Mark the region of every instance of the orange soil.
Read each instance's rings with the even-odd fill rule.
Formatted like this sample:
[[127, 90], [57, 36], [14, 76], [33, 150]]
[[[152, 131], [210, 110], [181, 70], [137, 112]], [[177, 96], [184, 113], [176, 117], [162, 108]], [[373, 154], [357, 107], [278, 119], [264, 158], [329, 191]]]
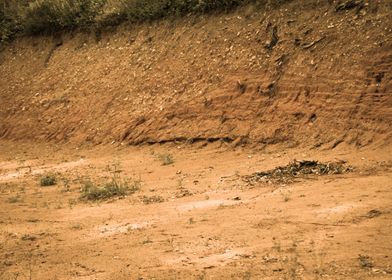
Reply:
[[[304, 1], [294, 0], [276, 9], [261, 9], [250, 5], [228, 14], [159, 21], [134, 27], [123, 26], [96, 36], [81, 34], [65, 34], [54, 39], [46, 37], [21, 38], [4, 47], [0, 54], [0, 279], [391, 279], [392, 271], [392, 137], [392, 46], [391, 1], [368, 1], [362, 10], [334, 11], [335, 1]], [[284, 165], [294, 159], [308, 159], [324, 161], [345, 160], [354, 167], [354, 172], [336, 175], [302, 177], [292, 184], [267, 183], [252, 186], [241, 178], [246, 175]], [[130, 181], [141, 180], [141, 190], [122, 199], [99, 202], [84, 202], [79, 200], [82, 183], [89, 178], [99, 184], [109, 181], [115, 167], [119, 176]], [[41, 187], [38, 180], [46, 174], [54, 174], [58, 180], [57, 186]], [[163, 165], [158, 157], [163, 154], [173, 154], [174, 164]], [[267, 49], [275, 26], [279, 40], [277, 46]]]
[[[79, 34], [65, 35], [61, 38], [29, 38], [19, 39], [1, 52], [0, 87], [0, 138], [80, 143], [159, 143], [177, 141], [223, 141], [261, 146], [282, 143], [288, 147], [301, 146], [331, 149], [343, 143], [359, 146], [390, 144], [392, 117], [391, 73], [392, 57], [391, 1], [372, 1], [360, 11], [353, 10], [336, 12], [333, 5], [316, 1], [293, 1], [274, 10], [259, 9], [251, 6], [226, 15], [163, 21], [132, 27], [121, 26], [116, 33], [104, 33], [98, 37]], [[266, 48], [275, 26], [280, 40], [271, 51]]]
[[[2, 279], [85, 279], [391, 279], [392, 235], [391, 182], [392, 164], [390, 151], [349, 151], [320, 152], [296, 149], [274, 152], [218, 147], [193, 148], [186, 145], [169, 145], [134, 148], [103, 147], [86, 150], [27, 144], [2, 141], [0, 145], [0, 188], [0, 241], [0, 272]], [[288, 163], [294, 159], [346, 160], [356, 168], [353, 173], [304, 178], [292, 184], [262, 184], [251, 187], [240, 177]], [[90, 178], [100, 183], [108, 181], [112, 176], [107, 168], [116, 166], [120, 177], [142, 180], [141, 190], [123, 199], [86, 203], [79, 200], [82, 179]], [[58, 185], [50, 187], [39, 187], [39, 179], [50, 172], [56, 174]], [[161, 153], [172, 153], [175, 164], [163, 166], [157, 156]], [[143, 203], [146, 198], [159, 197], [162, 202]], [[64, 180], [69, 181], [70, 191], [65, 191]]]

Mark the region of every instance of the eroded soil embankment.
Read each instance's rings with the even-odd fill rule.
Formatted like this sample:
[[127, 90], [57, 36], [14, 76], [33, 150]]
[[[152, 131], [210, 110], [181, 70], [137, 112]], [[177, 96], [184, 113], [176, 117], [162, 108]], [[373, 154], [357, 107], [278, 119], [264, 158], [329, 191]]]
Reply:
[[293, 1], [273, 10], [263, 10], [250, 6], [225, 15], [162, 21], [130, 28], [125, 26], [120, 27], [114, 32], [103, 33], [99, 38], [80, 34], [66, 35], [55, 40], [46, 37], [24, 38], [14, 42], [1, 53], [0, 76], [0, 137], [6, 139], [27, 139], [48, 141], [106, 143], [114, 141], [135, 144], [177, 141], [221, 141], [272, 144], [283, 142], [291, 146], [302, 145], [329, 148], [345, 143], [359, 146], [385, 144], [391, 137], [392, 109], [391, 80], [392, 56], [391, 6], [387, 1], [370, 1], [360, 9], [336, 11], [335, 4], [321, 3], [314, 1]]

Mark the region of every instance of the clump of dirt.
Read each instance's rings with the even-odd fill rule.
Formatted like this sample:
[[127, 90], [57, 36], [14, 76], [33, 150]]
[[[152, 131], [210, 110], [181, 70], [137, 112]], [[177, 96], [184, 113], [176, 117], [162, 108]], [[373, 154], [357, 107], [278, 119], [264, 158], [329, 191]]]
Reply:
[[256, 183], [260, 183], [264, 182], [269, 183], [290, 183], [294, 182], [296, 178], [303, 177], [310, 175], [318, 175], [316, 176], [335, 174], [340, 174], [352, 171], [354, 169], [350, 166], [347, 166], [345, 161], [329, 162], [323, 163], [318, 161], [312, 160], [294, 160], [285, 166], [281, 166], [267, 171], [257, 172], [251, 175], [245, 176], [244, 179], [248, 184], [253, 185]]

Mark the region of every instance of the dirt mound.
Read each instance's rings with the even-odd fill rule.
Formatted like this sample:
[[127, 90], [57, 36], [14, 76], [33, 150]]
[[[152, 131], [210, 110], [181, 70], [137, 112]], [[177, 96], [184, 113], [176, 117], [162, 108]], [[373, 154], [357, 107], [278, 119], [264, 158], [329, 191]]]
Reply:
[[161, 143], [177, 141], [202, 142], [224, 141], [234, 144], [268, 145], [282, 143], [288, 146], [308, 146], [329, 149], [344, 143], [359, 146], [389, 144], [391, 137], [392, 114], [391, 75], [392, 71], [391, 8], [389, 1], [363, 1], [359, 7], [337, 9], [336, 2], [302, 1], [291, 1], [276, 8], [267, 10], [251, 5], [227, 14], [163, 20], [131, 27], [125, 26], [98, 35], [67, 34], [54, 38], [44, 37], [22, 38], [5, 47], [0, 56], [0, 138], [80, 143]]

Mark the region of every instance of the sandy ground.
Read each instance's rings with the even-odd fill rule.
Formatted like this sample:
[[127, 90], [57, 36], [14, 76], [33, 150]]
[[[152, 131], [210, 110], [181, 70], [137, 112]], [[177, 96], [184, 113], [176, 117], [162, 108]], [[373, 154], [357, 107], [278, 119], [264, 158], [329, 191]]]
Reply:
[[[1, 141], [0, 147], [0, 279], [392, 279], [392, 155], [389, 148], [374, 150], [353, 150], [341, 148], [335, 151], [301, 150], [260, 150], [240, 148], [233, 149], [223, 144], [214, 143], [204, 147], [194, 145], [170, 144], [139, 147], [111, 146], [78, 149], [74, 147], [20, 143]], [[337, 175], [315, 176], [299, 178], [292, 184], [269, 183], [250, 185], [243, 180], [243, 176], [287, 164], [294, 159], [313, 159], [323, 161], [345, 160], [355, 168], [353, 172]], [[79, 201], [82, 182], [89, 179], [99, 184], [109, 181], [113, 174], [132, 183], [141, 180], [140, 191], [120, 199], [97, 202]], [[57, 186], [40, 187], [40, 177], [53, 173], [57, 179]], [[164, 166], [158, 155], [172, 154], [174, 163]]]

